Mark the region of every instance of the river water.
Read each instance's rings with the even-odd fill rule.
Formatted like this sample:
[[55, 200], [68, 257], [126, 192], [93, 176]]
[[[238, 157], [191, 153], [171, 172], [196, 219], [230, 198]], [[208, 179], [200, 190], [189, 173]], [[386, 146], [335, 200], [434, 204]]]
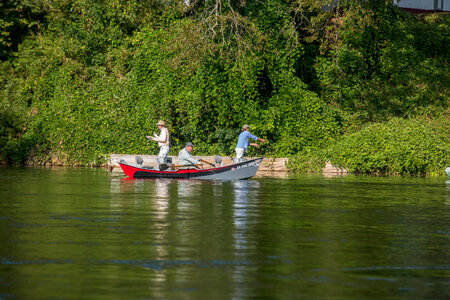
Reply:
[[326, 299], [450, 299], [450, 262], [449, 258], [450, 232], [450, 181], [446, 178], [421, 178], [350, 176], [330, 178], [319, 176], [292, 176], [284, 178], [260, 178], [244, 181], [227, 182], [182, 180], [130, 180], [118, 173], [110, 173], [103, 169], [77, 168], [17, 168], [1, 167], [0, 175], [0, 299]]

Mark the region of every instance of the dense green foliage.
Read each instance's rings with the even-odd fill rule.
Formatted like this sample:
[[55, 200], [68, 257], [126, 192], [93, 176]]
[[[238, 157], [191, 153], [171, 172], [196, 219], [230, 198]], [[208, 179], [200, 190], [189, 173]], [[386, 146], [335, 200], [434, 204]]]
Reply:
[[[386, 1], [344, 1], [332, 10], [321, 9], [327, 1], [298, 0], [234, 1], [213, 0], [201, 1], [186, 1], [67, 0], [57, 1], [37, 0], [9, 1], [1, 6], [0, 67], [0, 155], [11, 163], [58, 161], [65, 164], [98, 164], [110, 153], [157, 153], [157, 143], [148, 143], [144, 136], [158, 130], [154, 124], [161, 118], [168, 123], [172, 138], [172, 154], [176, 154], [187, 141], [194, 141], [200, 154], [233, 154], [240, 127], [245, 123], [252, 125], [252, 132], [270, 141], [259, 148], [252, 149], [249, 155], [283, 156], [306, 153], [312, 149], [326, 149], [330, 144], [347, 139], [346, 134], [372, 125], [378, 131], [389, 118], [415, 118], [421, 114], [442, 119], [448, 106], [449, 18], [445, 15], [431, 15], [420, 19], [402, 12]], [[355, 171], [367, 172], [383, 170], [369, 166]], [[411, 170], [383, 169], [388, 172], [406, 173]], [[434, 170], [418, 166], [417, 172]], [[415, 124], [405, 120], [406, 127]]]
[[362, 173], [397, 174], [442, 174], [447, 165], [450, 154], [450, 148], [448, 144], [450, 135], [450, 119], [442, 117], [431, 120], [421, 117], [420, 118], [408, 119], [393, 118], [385, 123], [378, 123], [367, 125], [361, 130], [347, 135], [338, 142], [333, 143], [322, 149], [308, 149], [292, 159], [290, 163], [293, 169], [300, 172], [319, 172], [324, 166], [324, 162], [331, 161], [337, 166], [341, 166], [351, 172]]
[[332, 22], [331, 29], [325, 34], [338, 36], [339, 41], [329, 45], [325, 56], [318, 58], [317, 70], [323, 98], [331, 104], [336, 104], [359, 119], [358, 123], [370, 121], [382, 121], [392, 116], [409, 117], [421, 113], [427, 113], [437, 108], [440, 109], [448, 105], [448, 86], [450, 85], [447, 62], [450, 53], [449, 18], [440, 19], [435, 15], [428, 16], [423, 22], [419, 22], [413, 17], [400, 13], [387, 4], [367, 13], [363, 6], [351, 7], [343, 12], [340, 17], [336, 16]]

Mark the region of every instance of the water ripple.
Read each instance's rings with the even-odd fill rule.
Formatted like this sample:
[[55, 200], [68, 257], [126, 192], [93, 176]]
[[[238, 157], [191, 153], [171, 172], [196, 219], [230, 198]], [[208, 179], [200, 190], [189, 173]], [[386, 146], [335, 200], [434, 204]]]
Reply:
[[47, 260], [43, 259], [37, 260], [14, 260], [3, 258], [0, 261], [1, 264], [8, 265], [19, 265], [38, 264], [60, 264], [71, 263], [75, 262], [71, 259], [57, 260]]
[[229, 261], [217, 260], [203, 261], [181, 260], [95, 260], [89, 262], [93, 263], [100, 264], [118, 264], [131, 265], [154, 269], [159, 270], [172, 267], [181, 266], [192, 265], [203, 268], [225, 266], [229, 266], [246, 265], [244, 266], [252, 265], [252, 263], [247, 261]]
[[370, 266], [368, 267], [357, 267], [345, 268], [339, 269], [342, 271], [361, 271], [382, 270], [450, 270], [450, 266]]

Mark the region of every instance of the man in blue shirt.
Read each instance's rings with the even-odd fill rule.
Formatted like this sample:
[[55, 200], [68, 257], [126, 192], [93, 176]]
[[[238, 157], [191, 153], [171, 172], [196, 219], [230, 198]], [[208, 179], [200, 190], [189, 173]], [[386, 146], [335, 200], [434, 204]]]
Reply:
[[242, 158], [244, 154], [247, 150], [248, 146], [252, 146], [259, 147], [259, 145], [255, 143], [249, 143], [249, 138], [251, 138], [257, 141], [265, 142], [267, 140], [259, 138], [255, 136], [249, 132], [249, 124], [248, 126], [247, 124], [242, 127], [242, 131], [239, 136], [237, 145], [235, 151], [236, 149], [236, 158], [240, 159], [241, 158]]

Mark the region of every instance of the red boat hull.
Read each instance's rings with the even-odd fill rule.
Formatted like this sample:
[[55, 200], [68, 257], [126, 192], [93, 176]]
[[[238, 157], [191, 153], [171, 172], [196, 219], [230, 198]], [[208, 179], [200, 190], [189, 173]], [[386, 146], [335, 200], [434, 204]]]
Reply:
[[216, 168], [204, 169], [180, 169], [173, 171], [162, 171], [135, 166], [123, 163], [119, 163], [119, 164], [126, 175], [131, 178], [163, 178], [186, 179], [207, 179], [230, 180], [247, 179], [253, 177], [258, 169], [263, 159], [263, 157], [226, 166]]

